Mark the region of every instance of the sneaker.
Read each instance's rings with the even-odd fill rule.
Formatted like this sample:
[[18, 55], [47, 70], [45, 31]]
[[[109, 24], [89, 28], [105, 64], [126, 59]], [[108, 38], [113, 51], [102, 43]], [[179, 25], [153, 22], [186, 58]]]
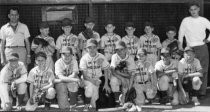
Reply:
[[86, 104], [83, 109], [83, 111], [89, 111], [90, 109], [90, 104]]
[[22, 106], [16, 106], [15, 112], [16, 111], [21, 111], [22, 110]]
[[192, 97], [192, 103], [193, 101], [195, 106], [201, 105], [200, 104], [200, 102], [199, 102], [197, 97]]
[[74, 111], [74, 112], [78, 111], [76, 107], [76, 103], [75, 105], [70, 105], [70, 111]]

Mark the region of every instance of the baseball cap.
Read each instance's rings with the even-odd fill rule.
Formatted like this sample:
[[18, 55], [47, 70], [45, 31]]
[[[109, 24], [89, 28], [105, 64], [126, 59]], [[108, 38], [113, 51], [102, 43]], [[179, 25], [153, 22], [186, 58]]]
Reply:
[[130, 27], [136, 28], [135, 27], [133, 22], [126, 22], [125, 27], [125, 28]]
[[109, 25], [110, 24], [114, 25], [114, 22], [112, 20], [108, 20], [105, 22], [105, 26]]
[[72, 54], [73, 53], [71, 48], [66, 46], [63, 46], [60, 53], [68, 53]]
[[199, 90], [201, 86], [202, 82], [199, 77], [195, 77], [192, 79], [193, 83], [192, 86], [193, 84], [193, 89], [195, 90]]
[[97, 46], [98, 43], [97, 42], [95, 39], [89, 39], [88, 41], [87, 39], [86, 48], [92, 46]]
[[165, 54], [169, 53], [169, 50], [166, 48], [162, 48], [161, 50], [161, 54]]
[[61, 26], [62, 24], [62, 27], [68, 26], [72, 26], [72, 21], [68, 18], [64, 18], [62, 21]]
[[39, 25], [39, 29], [49, 28], [49, 26], [48, 22], [41, 22]]
[[185, 47], [184, 52], [190, 51], [194, 52], [194, 50], [190, 47]]
[[95, 22], [94, 18], [90, 17], [88, 17], [85, 19], [85, 23], [95, 23]]
[[120, 41], [116, 43], [116, 45], [115, 49], [121, 49], [126, 48], [126, 46], [125, 42], [121, 41]]
[[140, 48], [139, 50], [138, 48], [137, 54], [142, 54], [146, 55], [146, 53], [147, 53], [145, 49]]
[[16, 53], [11, 53], [7, 59], [9, 60], [7, 61], [12, 61], [19, 60], [19, 55]]

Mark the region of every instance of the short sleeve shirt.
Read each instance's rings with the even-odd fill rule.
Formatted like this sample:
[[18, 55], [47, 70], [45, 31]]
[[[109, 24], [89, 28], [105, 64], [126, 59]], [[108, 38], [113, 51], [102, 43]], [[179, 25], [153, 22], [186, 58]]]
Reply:
[[103, 51], [109, 53], [114, 54], [116, 43], [121, 40], [121, 37], [119, 35], [115, 34], [114, 34], [110, 36], [106, 34], [102, 36], [101, 41], [101, 48], [105, 50]]
[[127, 36], [126, 36], [122, 38], [122, 42], [123, 40], [125, 42], [128, 49], [129, 54], [135, 56], [137, 52], [139, 45], [139, 38], [135, 36], [134, 36], [131, 38]]
[[146, 49], [146, 51], [150, 53], [158, 55], [157, 54], [157, 49], [161, 49], [162, 46], [161, 45], [159, 37], [156, 35], [151, 36], [153, 37], [149, 37], [145, 34], [146, 35], [142, 35], [139, 40], [140, 46], [140, 48]]
[[23, 62], [18, 62], [18, 67], [15, 69], [14, 70], [10, 68], [12, 67], [9, 66], [9, 64], [5, 65], [1, 71], [0, 78], [0, 82], [7, 83], [11, 83], [11, 81], [15, 80], [25, 75], [27, 75], [27, 70]]
[[154, 73], [154, 68], [151, 63], [151, 62], [147, 61], [143, 62], [141, 61], [136, 61], [136, 67], [135, 76], [135, 80], [138, 82], [143, 82], [148, 81], [149, 77], [150, 74], [151, 76], [151, 73]]
[[68, 36], [67, 36], [63, 34], [59, 36], [56, 42], [56, 48], [59, 52], [62, 48], [62, 47], [67, 46], [72, 48], [74, 53], [76, 53], [76, 49], [78, 46], [78, 39], [76, 35], [72, 34], [71, 34]]
[[38, 67], [39, 66], [37, 66], [33, 68], [29, 73], [27, 80], [27, 82], [32, 83], [33, 83], [33, 84], [36, 90], [37, 89], [41, 88], [49, 84], [51, 80], [52, 81], [55, 79], [53, 71], [51, 69], [47, 69], [43, 71], [40, 71]]
[[194, 58], [193, 62], [189, 63], [188, 64], [184, 58], [183, 57], [180, 61], [178, 68], [178, 72], [182, 74], [182, 73], [187, 74], [198, 72], [200, 70], [202, 70], [202, 68], [199, 60], [195, 58]]
[[131, 55], [125, 55], [127, 56], [123, 59], [116, 53], [112, 56], [111, 65], [110, 66], [114, 68], [116, 68], [117, 65], [122, 61], [126, 61], [127, 66], [127, 70], [131, 72], [135, 72], [136, 68], [135, 63], [133, 57], [129, 56]]
[[87, 75], [91, 78], [98, 78], [102, 76], [102, 70], [107, 69], [109, 68], [109, 64], [107, 60], [104, 55], [100, 54], [102, 53], [97, 53], [95, 57], [92, 57], [88, 54], [90, 53], [87, 53], [83, 56], [82, 57], [80, 61], [80, 65], [79, 66], [81, 70], [87, 71]]
[[78, 73], [79, 72], [78, 65], [78, 64], [75, 58], [72, 58], [71, 62], [69, 62], [71, 63], [67, 65], [67, 63], [66, 65], [62, 58], [60, 58], [60, 59], [56, 61], [55, 66], [55, 74], [58, 75], [62, 75], [67, 77], [73, 73], [73, 72]]
[[27, 26], [24, 24], [20, 22], [19, 21], [15, 32], [14, 30], [13, 32], [13, 30], [9, 23], [8, 23], [3, 26], [2, 25], [1, 32], [1, 38], [4, 40], [6, 40], [6, 46], [25, 46], [24, 39], [29, 38], [30, 36], [30, 34]]

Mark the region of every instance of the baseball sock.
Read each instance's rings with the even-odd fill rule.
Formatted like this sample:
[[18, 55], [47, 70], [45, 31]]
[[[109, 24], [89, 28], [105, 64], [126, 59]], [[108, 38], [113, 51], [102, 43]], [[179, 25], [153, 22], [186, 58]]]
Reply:
[[23, 101], [25, 96], [25, 94], [18, 94], [17, 99], [17, 106], [22, 106]]
[[86, 97], [85, 100], [85, 104], [90, 104], [91, 100], [91, 97]]
[[114, 92], [114, 95], [115, 101], [119, 101], [119, 97], [121, 93], [122, 92]]
[[70, 92], [70, 105], [73, 105], [77, 104], [77, 92]]

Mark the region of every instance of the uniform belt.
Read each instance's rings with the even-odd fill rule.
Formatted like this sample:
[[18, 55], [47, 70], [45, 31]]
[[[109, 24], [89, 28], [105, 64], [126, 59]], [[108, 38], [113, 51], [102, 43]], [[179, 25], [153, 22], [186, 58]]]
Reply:
[[146, 82], [136, 82], [139, 84], [145, 84], [149, 81], [144, 81]]
[[147, 54], [157, 54], [154, 52], [147, 52]]
[[6, 46], [6, 48], [24, 48], [26, 46]]

